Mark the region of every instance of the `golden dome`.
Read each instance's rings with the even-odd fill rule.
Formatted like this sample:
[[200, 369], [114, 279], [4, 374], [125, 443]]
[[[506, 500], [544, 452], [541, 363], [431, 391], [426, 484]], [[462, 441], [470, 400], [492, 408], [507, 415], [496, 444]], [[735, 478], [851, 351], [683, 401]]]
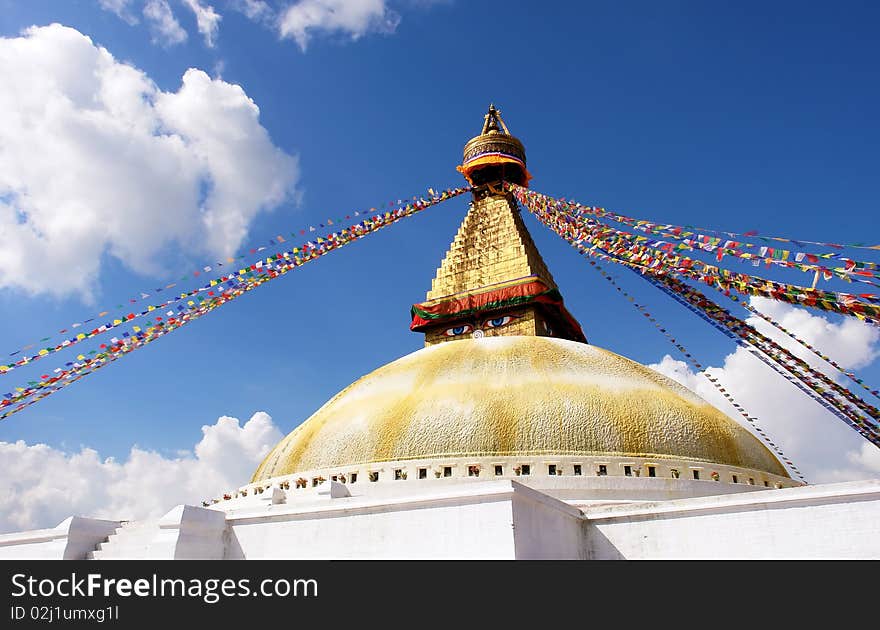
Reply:
[[304, 471], [383, 461], [485, 455], [613, 455], [669, 457], [737, 466], [788, 476], [780, 462], [750, 432], [687, 389], [644, 366], [596, 346], [550, 337], [513, 336], [463, 340], [426, 347], [381, 367], [344, 389], [281, 441], [267, 456], [253, 476], [252, 482]]

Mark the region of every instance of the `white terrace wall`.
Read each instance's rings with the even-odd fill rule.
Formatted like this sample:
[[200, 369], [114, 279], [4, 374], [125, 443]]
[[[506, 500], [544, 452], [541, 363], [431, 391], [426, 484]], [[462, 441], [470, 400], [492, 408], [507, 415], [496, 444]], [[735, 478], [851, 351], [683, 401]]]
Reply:
[[689, 499], [666, 502], [590, 508], [584, 510], [588, 520], [586, 530], [586, 556], [595, 559], [880, 559], [880, 480], [866, 481], [783, 489], [766, 492]]
[[457, 488], [446, 494], [421, 495], [409, 498], [371, 500], [360, 497], [342, 497], [328, 500], [328, 504], [303, 507], [277, 505], [270, 514], [264, 508], [250, 515], [243, 511], [227, 517], [228, 535], [225, 557], [233, 559], [513, 559], [515, 555], [512, 522], [512, 482], [502, 481]]

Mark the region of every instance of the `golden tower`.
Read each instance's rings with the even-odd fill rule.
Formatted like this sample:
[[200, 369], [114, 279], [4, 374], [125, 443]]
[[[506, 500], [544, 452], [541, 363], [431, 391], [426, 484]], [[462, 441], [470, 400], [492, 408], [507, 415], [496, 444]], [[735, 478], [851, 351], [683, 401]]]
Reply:
[[511, 182], [526, 186], [531, 177], [526, 169], [525, 149], [520, 141], [510, 134], [500, 112], [490, 105], [481, 133], [465, 144], [462, 164], [457, 168], [473, 187], [473, 201], [433, 281], [425, 302], [413, 305], [411, 330], [424, 332], [426, 346], [454, 340], [487, 336], [546, 336], [586, 342], [581, 327], [565, 308], [558, 288], [524, 224], [513, 196], [503, 192], [503, 182]]

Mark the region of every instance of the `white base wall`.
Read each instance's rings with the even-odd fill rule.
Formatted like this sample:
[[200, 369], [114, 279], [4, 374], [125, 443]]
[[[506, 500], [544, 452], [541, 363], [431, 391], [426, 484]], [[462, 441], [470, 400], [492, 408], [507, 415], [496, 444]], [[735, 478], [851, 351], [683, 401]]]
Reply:
[[239, 514], [228, 521], [230, 533], [226, 558], [273, 559], [513, 559], [515, 555], [511, 500], [512, 482], [489, 482], [477, 491], [472, 487], [462, 491], [392, 500], [371, 501], [356, 497], [328, 499], [326, 504], [313, 506], [307, 509], [278, 505], [278, 513], [253, 515]]
[[584, 510], [587, 521], [586, 536], [587, 557], [594, 559], [880, 559], [880, 480], [792, 488], [742, 495], [708, 497], [656, 503], [589, 508]]
[[72, 517], [56, 528], [0, 536], [0, 559], [104, 559], [132, 557], [158, 559], [733, 559], [827, 558], [832, 559], [880, 559], [880, 480], [781, 489], [662, 501], [574, 506], [545, 492], [507, 479], [456, 484], [438, 484], [408, 493], [375, 485], [368, 493], [352, 496], [346, 486], [332, 482], [292, 495], [279, 490], [223, 503], [224, 510], [179, 506], [159, 520], [119, 528], [119, 522]]

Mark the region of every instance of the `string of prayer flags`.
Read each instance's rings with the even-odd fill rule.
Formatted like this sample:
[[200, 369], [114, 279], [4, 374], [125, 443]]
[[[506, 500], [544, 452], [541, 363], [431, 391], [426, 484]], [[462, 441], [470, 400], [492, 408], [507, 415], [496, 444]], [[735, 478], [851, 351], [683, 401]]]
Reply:
[[[731, 232], [691, 226], [681, 226], [637, 219], [610, 211], [600, 207], [583, 205], [561, 197], [558, 201], [580, 214], [588, 214], [609, 219], [619, 223], [631, 226], [640, 231], [657, 234], [664, 233], [671, 238], [687, 239], [692, 238], [702, 243], [716, 245], [722, 241], [733, 242], [729, 239], [746, 238], [756, 238], [765, 243], [776, 242], [791, 243], [800, 248], [805, 244], [829, 247], [836, 249], [851, 248], [880, 251], [880, 245], [867, 245], [863, 243], [840, 244], [831, 242], [760, 236], [756, 229], [741, 233]], [[787, 250], [743, 242], [734, 245], [751, 248], [777, 249], [779, 257], [792, 257], [798, 253]], [[814, 256], [818, 258], [833, 258], [848, 260], [847, 255], [831, 252], [820, 254], [809, 254], [799, 251], [806, 256]], [[867, 269], [877, 269], [879, 264], [872, 262], [862, 263]], [[699, 232], [711, 232], [717, 236], [711, 236]], [[518, 185], [507, 184], [510, 189]], [[859, 261], [854, 261], [858, 267]]]
[[859, 378], [852, 372], [848, 372], [845, 368], [791, 331], [782, 326], [781, 324], [752, 306], [744, 300], [740, 300], [736, 295], [730, 295], [729, 297], [751, 313], [766, 321], [791, 338], [833, 367], [839, 372], [844, 375], [870, 393], [876, 397], [880, 398], [880, 390], [873, 389], [865, 383], [865, 381]]
[[[221, 261], [205, 263], [184, 275], [177, 281], [147, 291], [143, 290], [115, 305], [115, 310], [130, 309], [132, 305], [174, 288], [181, 282], [213, 272], [221, 272], [231, 266], [239, 266], [248, 256], [257, 254], [277, 245], [284, 243], [290, 238], [295, 238], [317, 230], [313, 225], [290, 232], [288, 238], [280, 234], [266, 240], [259, 245], [253, 245], [243, 250], [237, 255], [230, 256]], [[91, 317], [74, 322], [59, 330], [53, 335], [25, 345], [7, 354], [11, 357], [15, 357], [51, 339], [56, 335], [63, 335], [80, 328], [91, 331], [85, 334], [87, 339], [132, 319], [132, 313], [119, 314], [98, 326], [93, 323], [108, 316], [110, 310], [102, 310]], [[0, 374], [41, 357], [83, 340], [82, 331], [51, 347], [40, 348], [38, 352], [21, 363], [21, 356], [13, 363], [5, 365], [0, 364]], [[160, 305], [153, 305], [136, 313], [135, 317], [141, 316], [154, 309], [161, 308], [209, 289], [208, 284], [194, 290], [188, 291], [178, 297], [170, 299]], [[346, 221], [359, 220], [352, 217], [368, 216], [377, 212], [375, 206], [365, 210], [357, 210], [335, 219], [327, 218], [326, 225], [342, 224]], [[430, 198], [438, 197], [441, 193], [435, 192], [433, 188], [427, 188]], [[412, 201], [427, 201], [420, 196], [413, 196]], [[320, 228], [325, 228], [325, 223], [319, 223]]]
[[[579, 223], [549, 207], [551, 200], [545, 196], [526, 196], [511, 188], [517, 199], [543, 223], [583, 254], [624, 265], [637, 272], [727, 335], [748, 348], [752, 353], [874, 444], [880, 446], [880, 432], [862, 416], [861, 411], [875, 418], [878, 411], [844, 388], [837, 390], [838, 385], [829, 379], [789, 353], [753, 329], [754, 335], [743, 335], [744, 326], [751, 327], [728, 314], [733, 319], [727, 322], [728, 327], [713, 317], [716, 309], [711, 312], [699, 309], [696, 304], [714, 304], [694, 289], [702, 298], [693, 304], [662, 283], [666, 279], [674, 280], [673, 275], [691, 275], [686, 267], [670, 268], [639, 259], [637, 263], [626, 256], [632, 252], [628, 246], [613, 248], [614, 244], [602, 239], [592, 238]], [[698, 279], [706, 280], [704, 274], [697, 274]], [[753, 344], [759, 346], [763, 352], [754, 349]]]
[[[631, 241], [635, 239], [640, 242], [636, 250], [636, 254], [629, 259], [639, 261], [644, 260], [644, 254], [648, 253], [647, 263], [652, 264], [659, 260], [664, 264], [658, 265], [668, 268], [677, 268], [686, 267], [691, 271], [700, 266], [703, 276], [695, 276], [691, 274], [690, 278], [705, 281], [705, 275], [719, 275], [723, 278], [728, 278], [716, 267], [712, 267], [701, 261], [683, 257], [676, 258], [669, 254], [651, 249], [647, 246], [656, 243], [648, 239], [634, 236], [622, 231], [602, 226], [599, 222], [587, 223], [592, 228], [591, 235], [599, 233], [610, 233], [616, 236], [621, 236]], [[846, 376], [877, 397], [880, 393], [872, 389], [853, 373], [847, 371], [838, 364], [787, 330], [779, 324], [742, 301], [723, 287], [723, 282], [706, 283], [720, 291], [732, 299], [742, 304], [744, 308], [764, 319], [798, 342]], [[627, 255], [616, 247], [618, 240], [602, 241], [603, 246], [619, 255]], [[768, 281], [761, 279], [765, 286]], [[649, 257], [656, 256], [656, 260]], [[593, 221], [587, 218], [587, 222]]]
[[[583, 223], [593, 230], [604, 231], [606, 235], [615, 235], [626, 239], [638, 246], [655, 248], [669, 255], [684, 251], [693, 251], [697, 250], [714, 252], [715, 262], [722, 262], [724, 255], [730, 255], [751, 263], [754, 267], [763, 263], [767, 266], [773, 265], [780, 267], [798, 270], [828, 280], [835, 277], [850, 283], [854, 282], [880, 288], [880, 283], [866, 278], [880, 278], [880, 272], [855, 269], [855, 261], [846, 260], [843, 267], [829, 267], [823, 264], [811, 264], [819, 262], [814, 256], [810, 256], [807, 263], [802, 262], [805, 258], [798, 253], [794, 261], [790, 260], [785, 252], [771, 248], [766, 252], [769, 257], [764, 257], [766, 246], [758, 255], [723, 246], [703, 243], [686, 239], [678, 245], [667, 241], [638, 236], [609, 226], [591, 217], [574, 214], [566, 210], [564, 204], [557, 204], [555, 210], [562, 212]], [[680, 260], [714, 269], [718, 268], [698, 259], [683, 258]]]
[[880, 325], [880, 304], [870, 303], [880, 299], [872, 294], [853, 294], [809, 288], [775, 281], [730, 270], [634, 244], [619, 234], [617, 230], [599, 224], [589, 227], [568, 215], [557, 210], [555, 199], [512, 185], [507, 185], [516, 198], [522, 204], [540, 220], [570, 243], [580, 246], [586, 245], [602, 249], [618, 260], [623, 260], [656, 273], [664, 272], [685, 276], [727, 292], [734, 290], [744, 295], [755, 295], [789, 303], [849, 315], [874, 325]]
[[656, 275], [654, 280], [667, 286], [731, 330], [776, 359], [780, 363], [809, 375], [816, 381], [837, 394], [871, 418], [876, 419], [880, 418], [880, 409], [864, 401], [852, 392], [836, 382], [822, 372], [814, 368], [782, 346], [756, 329], [745, 321], [738, 318], [694, 288], [673, 277], [666, 275]]
[[109, 344], [101, 344], [98, 350], [78, 355], [76, 360], [41, 376], [41, 381], [29, 381], [26, 387], [15, 387], [3, 394], [0, 404], [0, 420], [5, 418], [77, 381], [124, 355], [144, 346], [271, 280], [275, 279], [302, 265], [400, 220], [418, 213], [441, 202], [468, 192], [471, 188], [462, 187], [443, 191], [428, 200], [421, 199], [389, 211], [371, 216], [350, 227], [341, 229], [298, 247], [276, 253], [218, 279], [206, 298], [199, 301], [191, 300], [154, 318], [154, 322], [135, 332], [112, 338]]
[[[707, 275], [735, 276], [740, 279], [752, 277], [745, 274], [730, 271], [707, 263], [701, 260], [678, 256], [675, 252], [683, 250], [694, 250], [689, 247], [633, 235], [627, 232], [609, 226], [593, 218], [580, 216], [567, 211], [565, 203], [527, 189], [516, 189], [512, 185], [508, 185], [518, 199], [526, 205], [538, 206], [545, 211], [561, 215], [566, 223], [583, 223], [583, 225], [568, 226], [568, 230], [586, 229], [590, 238], [612, 239], [613, 245], [605, 244], [606, 249], [622, 252], [627, 248], [633, 249], [632, 255], [649, 260], [652, 266], [671, 265], [686, 267], [692, 271], [697, 268]], [[878, 283], [860, 278], [854, 278], [847, 270], [816, 265], [786, 262], [785, 266], [813, 272], [827, 279], [837, 276], [849, 282], [864, 283], [880, 287]], [[872, 294], [858, 294], [859, 298], [880, 303], [880, 297]]]
[[690, 311], [730, 338], [745, 350], [769, 367], [820, 405], [876, 445], [876, 436], [868, 429], [854, 423], [850, 416], [839, 409], [824, 398], [807, 387], [799, 380], [788, 374], [785, 370], [748, 343], [728, 329], [711, 318], [705, 313], [692, 305], [682, 297], [661, 284], [656, 283], [651, 276], [632, 269], [635, 272], [640, 274], [645, 279]]
[[[880, 285], [866, 278], [880, 278], [880, 263], [851, 260], [846, 254], [833, 253], [816, 254], [792, 251], [703, 235], [685, 231], [678, 226], [654, 224], [611, 213], [602, 208], [586, 206], [562, 199], [552, 199], [554, 210], [565, 213], [581, 220], [591, 220], [601, 224], [595, 217], [607, 218], [629, 226], [636, 230], [680, 241], [676, 244], [660, 240], [637, 237], [648, 244], [656, 244], [668, 252], [701, 250], [715, 253], [716, 262], [720, 262], [725, 255], [737, 257], [749, 262], [754, 266], [764, 264], [796, 269], [806, 272], [817, 272], [826, 280], [835, 276], [848, 282], [858, 282], [876, 286]], [[529, 189], [520, 189], [518, 197], [547, 197]], [[843, 263], [842, 267], [827, 266], [822, 262], [826, 259], [835, 259]], [[513, 184], [507, 184], [505, 189], [516, 191], [521, 188]], [[741, 248], [753, 249], [757, 252], [745, 252]], [[670, 232], [660, 228], [673, 228]]]
[[727, 335], [737, 338], [762, 354], [752, 353], [806, 393], [876, 446], [880, 446], [880, 431], [876, 425], [860, 414], [860, 410], [876, 420], [879, 411], [854, 395], [777, 344], [728, 312], [695, 289], [667, 275], [657, 275], [641, 274], [644, 278], [705, 319]]
[[697, 361], [695, 357], [675, 338], [669, 332], [644, 306], [636, 302], [634, 298], [624, 289], [597, 263], [593, 260], [586, 261], [644, 316], [685, 358], [697, 372], [708, 380], [712, 385], [737, 411], [753, 428], [764, 442], [783, 459], [789, 463], [789, 467], [802, 481], [807, 482], [800, 471], [782, 451], [757, 424], [757, 418], [749, 414], [733, 397], [720, 382], [717, 378], [710, 376], [705, 367]]

